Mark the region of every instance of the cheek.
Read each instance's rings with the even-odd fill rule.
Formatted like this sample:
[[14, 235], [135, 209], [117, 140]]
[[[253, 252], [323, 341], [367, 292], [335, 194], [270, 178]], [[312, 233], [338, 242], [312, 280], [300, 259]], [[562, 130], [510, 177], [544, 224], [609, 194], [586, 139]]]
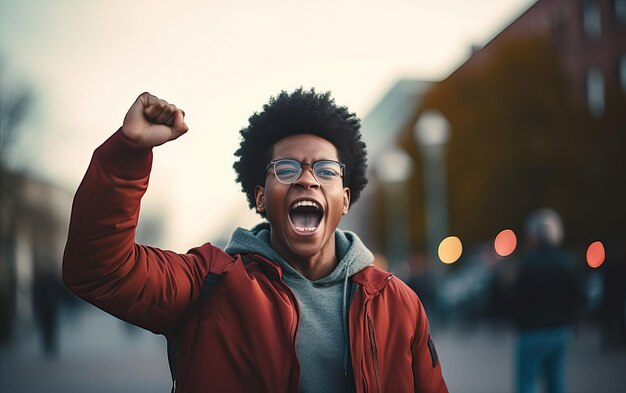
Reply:
[[333, 217], [341, 218], [344, 212], [345, 208], [345, 199], [344, 195], [343, 190], [336, 190], [332, 194], [328, 194], [329, 210], [329, 215]]
[[275, 217], [282, 214], [284, 206], [285, 197], [284, 192], [281, 192], [281, 190], [269, 187], [270, 188], [266, 188], [265, 196], [265, 200], [266, 212], [268, 219], [271, 217]]

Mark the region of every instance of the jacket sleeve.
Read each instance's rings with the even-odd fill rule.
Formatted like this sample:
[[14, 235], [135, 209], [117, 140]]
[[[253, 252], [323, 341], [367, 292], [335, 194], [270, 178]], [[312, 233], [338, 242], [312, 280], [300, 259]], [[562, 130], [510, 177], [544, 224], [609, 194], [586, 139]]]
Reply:
[[135, 233], [139, 215], [141, 199], [147, 188], [152, 161], [152, 151], [137, 147], [122, 134], [120, 129], [95, 151], [88, 169], [76, 193], [73, 204], [68, 237], [63, 259], [63, 277], [65, 284], [80, 297], [119, 318], [157, 333], [166, 333], [174, 324], [198, 294], [204, 277], [217, 259], [231, 258], [220, 250], [208, 244], [183, 254], [135, 244]]
[[421, 393], [447, 393], [448, 390], [443, 377], [441, 365], [430, 333], [428, 319], [422, 303], [418, 297], [417, 302], [417, 322], [415, 335], [411, 350], [413, 359], [414, 391]]

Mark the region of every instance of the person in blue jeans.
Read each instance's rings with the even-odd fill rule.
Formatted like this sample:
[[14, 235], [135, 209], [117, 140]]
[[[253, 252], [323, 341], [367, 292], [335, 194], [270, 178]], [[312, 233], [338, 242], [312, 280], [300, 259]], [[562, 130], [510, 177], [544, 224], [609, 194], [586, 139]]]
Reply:
[[564, 232], [560, 216], [553, 209], [540, 209], [530, 214], [526, 222], [525, 230], [528, 248], [521, 260], [512, 288], [512, 308], [519, 333], [516, 344], [516, 393], [535, 393], [539, 381], [545, 382], [545, 391], [549, 393], [561, 393], [565, 391], [565, 367], [566, 349], [572, 338], [579, 307], [583, 297], [573, 262], [567, 253], [560, 248]]

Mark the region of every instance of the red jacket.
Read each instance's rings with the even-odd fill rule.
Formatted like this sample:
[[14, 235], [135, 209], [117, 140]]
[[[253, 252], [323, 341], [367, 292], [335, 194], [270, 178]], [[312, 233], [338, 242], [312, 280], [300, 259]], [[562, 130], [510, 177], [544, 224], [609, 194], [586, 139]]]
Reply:
[[[299, 317], [296, 299], [285, 283], [279, 266], [258, 255], [248, 255], [250, 262], [243, 264], [240, 256], [232, 256], [208, 243], [183, 254], [135, 244], [134, 240], [141, 198], [147, 188], [152, 158], [151, 150], [138, 150], [118, 132], [97, 149], [87, 172], [75, 196], [63, 267], [64, 280], [71, 289], [87, 301], [120, 318], [156, 333], [167, 335], [198, 295], [204, 278], [210, 272], [222, 274], [222, 281], [210, 298], [204, 301], [182, 332], [180, 356], [176, 372], [177, 392], [298, 392], [299, 368], [295, 352], [295, 340]], [[430, 338], [427, 318], [422, 305], [415, 293], [391, 274], [375, 267], [368, 267], [351, 277], [357, 289], [349, 311], [350, 350], [357, 392], [447, 392], [440, 365]]]

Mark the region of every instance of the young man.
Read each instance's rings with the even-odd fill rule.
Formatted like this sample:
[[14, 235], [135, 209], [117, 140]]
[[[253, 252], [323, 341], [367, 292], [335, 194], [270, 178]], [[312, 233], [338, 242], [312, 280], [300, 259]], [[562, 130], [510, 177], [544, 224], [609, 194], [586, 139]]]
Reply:
[[81, 297], [117, 317], [172, 339], [176, 325], [199, 296], [205, 277], [218, 277], [222, 279], [185, 325], [180, 336], [180, 355], [175, 370], [176, 392], [447, 392], [424, 309], [414, 292], [393, 275], [372, 266], [373, 256], [355, 234], [335, 229], [365, 186], [366, 153], [357, 117], [344, 107], [338, 107], [330, 95], [299, 89], [290, 94], [283, 92], [250, 118], [248, 126], [241, 131], [242, 139], [234, 168], [251, 207], [269, 221], [250, 230], [237, 229], [224, 251], [208, 243], [183, 254], [135, 244], [134, 239], [141, 198], [147, 188], [153, 148], [177, 138], [187, 131], [183, 111], [145, 92], [131, 107], [120, 130], [95, 151], [93, 159], [75, 197], [63, 268], [65, 283]]

